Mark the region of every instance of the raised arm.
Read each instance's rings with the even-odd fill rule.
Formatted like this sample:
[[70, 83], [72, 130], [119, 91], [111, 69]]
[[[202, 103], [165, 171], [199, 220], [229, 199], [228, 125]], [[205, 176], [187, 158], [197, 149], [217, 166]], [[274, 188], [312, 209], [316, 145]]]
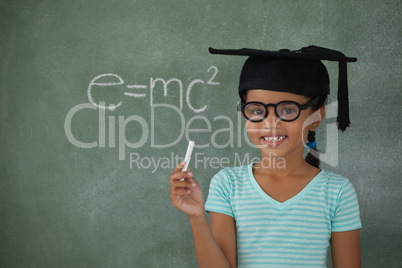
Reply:
[[[210, 213], [210, 217], [211, 227], [209, 226], [204, 205], [203, 196], [198, 184], [193, 178], [191, 172], [182, 172], [183, 164], [181, 163], [176, 168], [170, 177], [171, 187], [171, 197], [172, 203], [177, 209], [186, 214], [189, 218], [192, 229], [198, 265], [201, 268], [205, 267], [210, 268], [217, 267], [221, 268], [228, 267], [236, 267], [236, 239], [234, 218], [218, 213]], [[185, 181], [180, 181], [181, 178], [185, 178]]]

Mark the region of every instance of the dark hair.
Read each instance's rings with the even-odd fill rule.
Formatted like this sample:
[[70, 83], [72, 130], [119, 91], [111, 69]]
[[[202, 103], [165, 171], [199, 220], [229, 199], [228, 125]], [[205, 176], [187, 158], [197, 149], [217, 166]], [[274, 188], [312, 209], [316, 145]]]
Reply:
[[[319, 155], [319, 151], [315, 148], [310, 148], [310, 149], [305, 159], [306, 162], [311, 165], [317, 168], [319, 168], [320, 164]], [[318, 98], [317, 105], [316, 103], [312, 108], [313, 113], [314, 112], [321, 108], [320, 107], [325, 105], [327, 101], [328, 95], [323, 95]], [[247, 95], [247, 91], [243, 91], [238, 94], [240, 94], [240, 98], [241, 100], [240, 105], [246, 103]], [[314, 142], [315, 140], [315, 131], [309, 131], [308, 136], [307, 138], [308, 142]], [[317, 96], [306, 96], [311, 100]]]
[[[315, 148], [310, 148], [310, 149], [305, 159], [306, 162], [311, 165], [317, 168], [321, 167], [320, 166], [320, 161], [319, 156], [320, 152]], [[315, 112], [316, 111], [326, 104], [328, 96], [329, 95], [324, 95], [319, 97], [317, 102], [318, 103], [313, 106], [312, 107], [312, 111]], [[314, 142], [315, 140], [315, 131], [309, 131], [307, 138], [308, 143], [309, 142]], [[310, 97], [310, 101], [313, 98], [315, 97]]]

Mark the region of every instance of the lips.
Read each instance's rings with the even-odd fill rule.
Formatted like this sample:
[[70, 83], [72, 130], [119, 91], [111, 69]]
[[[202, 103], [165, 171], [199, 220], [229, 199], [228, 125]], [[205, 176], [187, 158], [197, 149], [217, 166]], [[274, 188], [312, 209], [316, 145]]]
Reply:
[[262, 140], [264, 144], [268, 145], [270, 147], [276, 147], [278, 146], [286, 140], [287, 136], [283, 135], [277, 135], [273, 136], [265, 136], [261, 137]]
[[285, 136], [266, 136], [268, 137], [263, 137], [266, 141], [273, 142], [277, 142], [282, 140], [287, 137]]

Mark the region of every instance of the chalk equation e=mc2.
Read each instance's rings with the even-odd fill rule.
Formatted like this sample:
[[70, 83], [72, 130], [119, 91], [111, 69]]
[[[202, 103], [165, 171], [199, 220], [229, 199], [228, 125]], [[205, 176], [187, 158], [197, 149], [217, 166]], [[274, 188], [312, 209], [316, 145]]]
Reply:
[[[184, 89], [183, 82], [177, 78], [171, 78], [167, 80], [160, 78], [150, 78], [150, 82], [149, 85], [136, 84], [126, 85], [127, 91], [124, 92], [124, 96], [141, 99], [146, 97], [149, 90], [150, 107], [154, 105], [154, 89], [158, 82], [163, 83], [163, 93], [165, 98], [167, 96], [169, 84], [174, 82], [177, 83], [179, 94], [179, 109], [182, 110], [184, 97], [183, 94]], [[122, 105], [122, 101], [116, 104], [105, 105], [104, 103], [96, 103], [92, 96], [92, 91], [94, 86], [109, 87], [121, 85], [125, 84], [124, 80], [119, 75], [111, 73], [107, 73], [96, 76], [89, 84], [87, 91], [88, 99], [91, 104], [101, 109], [107, 109], [112, 111]], [[206, 71], [212, 74], [208, 81], [204, 81], [200, 79], [195, 79], [190, 82], [186, 89], [186, 102], [189, 108], [195, 113], [199, 113], [205, 111], [207, 104], [200, 108], [194, 108], [190, 101], [190, 96], [194, 86], [197, 84], [205, 85], [204, 84], [215, 86], [221, 84], [215, 81], [218, 72], [218, 68], [216, 66], [212, 66]], [[99, 80], [105, 80], [105, 77], [111, 77], [115, 82], [99, 82]]]

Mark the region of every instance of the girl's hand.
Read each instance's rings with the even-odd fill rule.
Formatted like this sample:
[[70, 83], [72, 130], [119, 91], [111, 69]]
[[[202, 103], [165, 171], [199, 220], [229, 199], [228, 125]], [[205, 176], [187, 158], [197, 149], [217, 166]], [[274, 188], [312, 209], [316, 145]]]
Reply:
[[[190, 217], [195, 216], [199, 216], [205, 213], [204, 203], [203, 199], [203, 195], [199, 186], [197, 182], [193, 179], [193, 175], [189, 170], [185, 172], [180, 171], [184, 168], [184, 161], [176, 167], [170, 177], [171, 193], [171, 200], [174, 207], [185, 214]], [[179, 181], [184, 177], [185, 181]]]

